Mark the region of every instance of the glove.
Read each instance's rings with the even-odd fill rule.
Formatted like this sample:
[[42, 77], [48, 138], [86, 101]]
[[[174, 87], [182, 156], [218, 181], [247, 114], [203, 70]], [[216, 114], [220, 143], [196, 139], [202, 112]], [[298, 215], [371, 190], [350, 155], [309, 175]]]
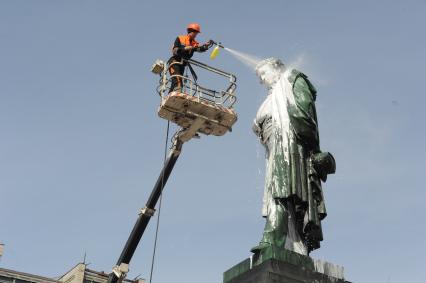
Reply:
[[204, 46], [208, 49], [212, 47], [214, 42], [212, 42], [214, 41], [210, 39], [210, 40], [205, 43]]

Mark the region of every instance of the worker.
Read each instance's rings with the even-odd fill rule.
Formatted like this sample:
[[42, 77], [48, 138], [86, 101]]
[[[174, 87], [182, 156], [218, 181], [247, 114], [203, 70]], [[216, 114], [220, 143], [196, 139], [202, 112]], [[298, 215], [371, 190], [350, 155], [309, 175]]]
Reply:
[[[196, 23], [192, 23], [187, 26], [187, 35], [181, 35], [177, 37], [175, 41], [173, 46], [172, 51], [173, 56], [168, 60], [169, 70], [170, 75], [172, 76], [176, 75], [177, 77], [172, 77], [171, 81], [172, 81], [169, 92], [176, 90], [182, 90], [183, 82], [182, 77], [178, 76], [183, 76], [185, 68], [188, 64], [186, 62], [182, 62], [182, 59], [188, 60], [193, 56], [194, 52], [204, 52], [208, 50], [213, 44], [212, 40], [207, 41], [204, 45], [200, 45], [195, 39], [201, 31], [200, 25]], [[196, 76], [190, 65], [188, 65], [195, 80], [196, 80]]]

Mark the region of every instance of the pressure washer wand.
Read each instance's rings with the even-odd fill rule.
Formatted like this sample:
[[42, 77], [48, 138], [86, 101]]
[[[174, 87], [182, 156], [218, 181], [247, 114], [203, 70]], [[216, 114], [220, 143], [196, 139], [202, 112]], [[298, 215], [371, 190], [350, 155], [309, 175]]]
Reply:
[[219, 47], [224, 48], [224, 47], [221, 42], [217, 42], [213, 40], [211, 40], [213, 44], [214, 44]]

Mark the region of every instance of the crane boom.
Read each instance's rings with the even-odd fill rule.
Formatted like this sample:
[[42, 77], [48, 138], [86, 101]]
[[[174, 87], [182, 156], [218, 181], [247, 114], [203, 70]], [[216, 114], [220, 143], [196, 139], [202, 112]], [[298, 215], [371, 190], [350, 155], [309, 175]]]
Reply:
[[175, 135], [171, 149], [166, 160], [149, 198], [144, 208], [140, 210], [138, 218], [124, 247], [115, 267], [113, 268], [113, 272], [111, 272], [108, 279], [108, 283], [114, 283], [121, 282], [125, 277], [128, 271], [128, 266], [132, 257], [147, 226], [151, 218], [154, 214], [156, 204], [180, 154], [183, 142], [180, 137], [182, 135]]

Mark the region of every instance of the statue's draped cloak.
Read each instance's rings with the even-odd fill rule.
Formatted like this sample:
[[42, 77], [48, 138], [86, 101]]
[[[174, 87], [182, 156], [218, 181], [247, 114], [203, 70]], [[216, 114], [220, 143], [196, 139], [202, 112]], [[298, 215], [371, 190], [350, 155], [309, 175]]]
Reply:
[[256, 117], [255, 124], [262, 129], [260, 137], [266, 148], [266, 175], [265, 190], [262, 213], [264, 216], [268, 215], [269, 199], [281, 199], [292, 202], [295, 208], [296, 220], [296, 227], [299, 232], [309, 251], [319, 248], [322, 238], [321, 220], [326, 217], [326, 212], [320, 180], [317, 173], [313, 167], [310, 158], [312, 154], [320, 152], [317, 118], [315, 105], [316, 91], [305, 75], [293, 69], [287, 78], [292, 88], [294, 98], [292, 103], [287, 103], [287, 110], [289, 121], [289, 125], [287, 133], [275, 123], [271, 113], [272, 95], [269, 95], [260, 108]]

